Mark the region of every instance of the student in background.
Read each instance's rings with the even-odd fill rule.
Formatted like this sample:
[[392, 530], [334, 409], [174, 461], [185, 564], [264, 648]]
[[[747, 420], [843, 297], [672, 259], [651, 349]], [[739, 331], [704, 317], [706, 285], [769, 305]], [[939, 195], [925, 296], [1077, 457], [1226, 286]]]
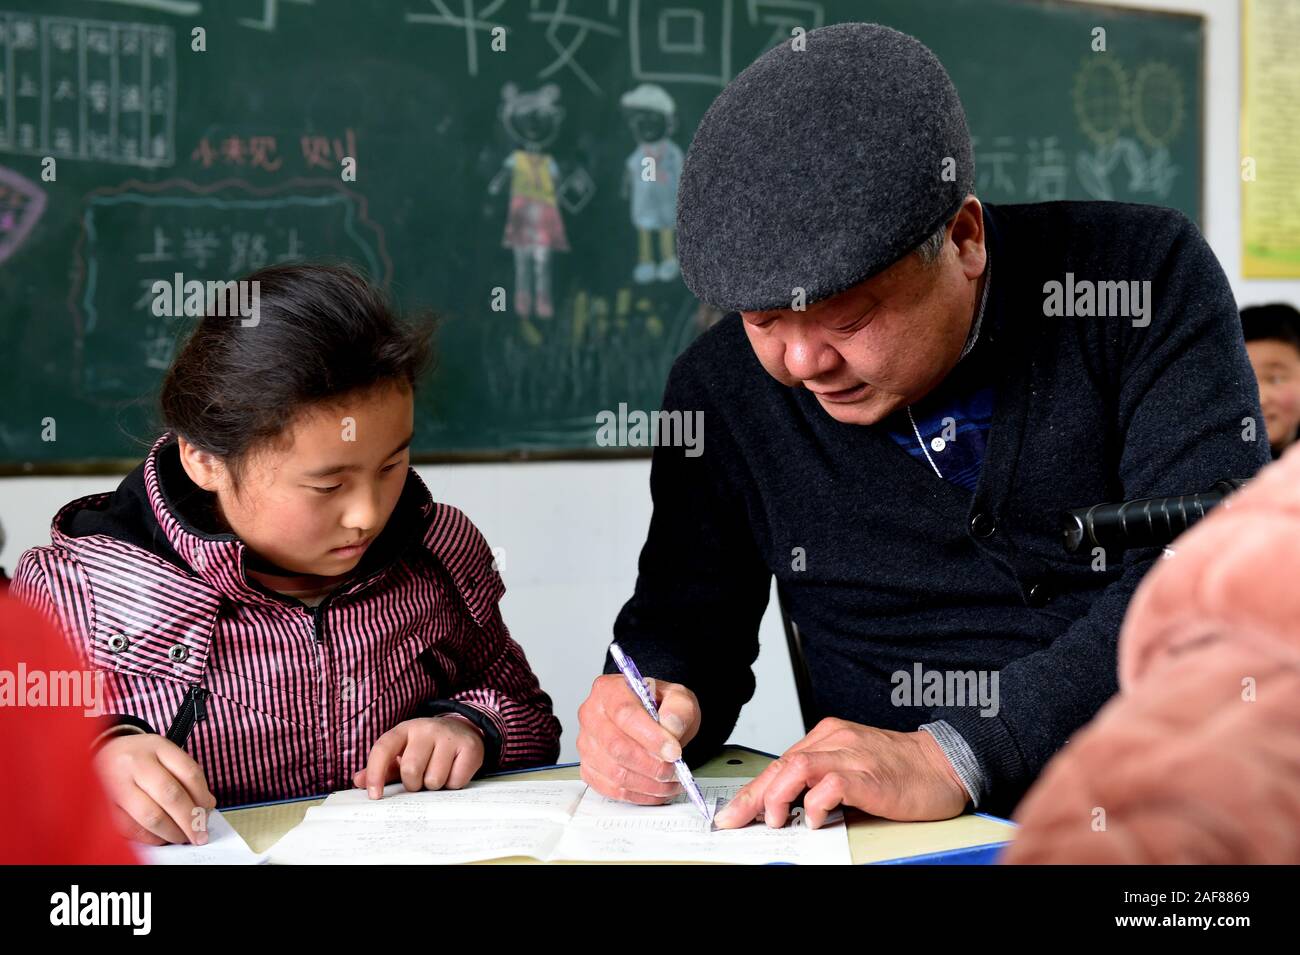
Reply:
[[435, 502], [409, 463], [416, 384], [429, 354], [428, 333], [400, 323], [382, 296], [349, 269], [295, 264], [264, 269], [244, 281], [260, 283], [257, 323], [210, 315], [199, 320], [164, 379], [159, 402], [166, 431], [116, 491], [75, 500], [55, 515], [51, 545], [29, 549], [18, 562], [13, 591], [57, 620], [89, 663], [105, 672], [110, 720], [96, 758], [130, 837], [152, 844], [186, 841], [195, 808], [291, 798], [362, 785], [377, 799], [385, 783], [400, 780], [408, 790], [463, 787], [477, 772], [550, 763], [558, 754], [560, 724], [497, 607], [504, 588], [485, 539], [459, 509]]
[[1295, 441], [1300, 430], [1300, 313], [1290, 305], [1279, 303], [1245, 308], [1240, 312], [1247, 351], [1258, 381], [1263, 417], [1273, 457], [1278, 458]]

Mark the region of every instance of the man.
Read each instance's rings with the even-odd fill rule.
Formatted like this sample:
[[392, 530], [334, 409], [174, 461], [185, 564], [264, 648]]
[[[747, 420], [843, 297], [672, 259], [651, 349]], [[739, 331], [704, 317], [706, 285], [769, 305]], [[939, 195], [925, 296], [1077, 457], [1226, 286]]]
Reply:
[[1220, 477], [1250, 478], [1268, 459], [1267, 444], [1242, 427], [1261, 412], [1228, 282], [1194, 225], [1174, 210], [1121, 204], [1062, 202], [992, 208], [974, 198], [970, 136], [956, 91], [933, 53], [911, 37], [870, 24], [841, 24], [808, 32], [805, 49], [783, 44], [760, 58], [725, 88], [699, 125], [683, 170], [678, 203], [679, 256], [684, 280], [700, 300], [731, 312], [678, 357], [666, 385], [665, 410], [704, 411], [708, 453], [689, 458], [682, 448], [657, 447], [650, 472], [654, 511], [634, 593], [615, 622], [615, 638], [654, 683], [663, 722], [650, 720], [608, 661], [580, 710], [579, 752], [586, 782], [608, 796], [651, 805], [676, 795], [669, 762], [683, 752], [692, 766], [717, 753], [754, 688], [751, 666], [773, 574], [802, 635], [817, 710], [828, 716], [744, 790], [718, 817], [718, 825], [783, 824], [801, 792], [807, 821], [817, 826], [841, 803], [896, 820], [947, 819], [969, 805], [1007, 814], [1050, 757], [1115, 691], [1116, 638], [1125, 606], [1156, 551], [1065, 553], [1058, 530], [1062, 510], [1100, 502], [1208, 489]]

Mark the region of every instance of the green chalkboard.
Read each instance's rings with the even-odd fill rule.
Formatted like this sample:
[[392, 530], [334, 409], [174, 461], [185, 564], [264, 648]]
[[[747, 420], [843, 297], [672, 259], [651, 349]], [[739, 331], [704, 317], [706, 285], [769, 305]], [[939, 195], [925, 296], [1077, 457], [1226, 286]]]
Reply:
[[[0, 468], [8, 473], [108, 467], [136, 457], [153, 433], [152, 397], [188, 319], [153, 316], [149, 288], [157, 279], [229, 279], [272, 261], [346, 258], [385, 286], [403, 308], [432, 308], [442, 316], [438, 370], [419, 398], [416, 459], [617, 454], [596, 444], [598, 412], [656, 408], [670, 363], [708, 321], [676, 274], [671, 232], [672, 174], [703, 111], [731, 76], [794, 30], [845, 20], [877, 20], [922, 38], [946, 64], [962, 96], [975, 140], [978, 195], [993, 202], [1101, 197], [1169, 205], [1200, 218], [1203, 29], [1200, 17], [1018, 0], [106, 0], [0, 0]], [[660, 165], [654, 190], [630, 174], [648, 154]], [[1105, 30], [1105, 52], [1094, 50], [1097, 27]], [[205, 50], [194, 50], [194, 28], [202, 27]]]

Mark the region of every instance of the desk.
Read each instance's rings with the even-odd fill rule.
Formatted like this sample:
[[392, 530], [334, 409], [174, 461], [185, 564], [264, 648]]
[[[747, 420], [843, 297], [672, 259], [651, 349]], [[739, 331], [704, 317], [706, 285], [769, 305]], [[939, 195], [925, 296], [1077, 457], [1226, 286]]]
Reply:
[[[927, 856], [964, 849], [972, 851], [932, 860], [946, 862], [989, 862], [994, 854], [993, 847], [1008, 841], [1014, 829], [1009, 822], [979, 813], [936, 822], [901, 823], [870, 817], [853, 809], [848, 811], [848, 835], [854, 864], [905, 860], [909, 857]], [[308, 808], [323, 802], [321, 797], [222, 810], [222, 814], [255, 852], [264, 852], [302, 820]], [[775, 757], [741, 746], [727, 746], [717, 757], [693, 771], [700, 777], [756, 777]], [[544, 780], [572, 780], [580, 778], [578, 763], [498, 774], [481, 778]], [[530, 858], [499, 859], [487, 864], [514, 863], [541, 864]]]

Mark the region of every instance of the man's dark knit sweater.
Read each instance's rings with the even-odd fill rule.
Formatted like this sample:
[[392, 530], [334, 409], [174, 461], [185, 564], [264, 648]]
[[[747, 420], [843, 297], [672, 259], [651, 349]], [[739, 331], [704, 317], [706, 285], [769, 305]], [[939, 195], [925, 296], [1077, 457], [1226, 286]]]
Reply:
[[[1102, 502], [1205, 490], [1222, 477], [1249, 478], [1269, 460], [1266, 440], [1251, 440], [1242, 419], [1263, 420], [1232, 293], [1220, 266], [1194, 225], [1175, 210], [1115, 203], [1057, 202], [984, 208], [989, 255], [997, 270], [978, 343], [957, 369], [982, 369], [995, 388], [994, 417], [977, 487], [972, 496], [911, 457], [879, 427], [838, 423], [802, 388], [785, 387], [763, 371], [734, 313], [701, 336], [673, 364], [663, 409], [704, 412], [705, 454], [690, 458], [681, 447], [656, 447], [650, 479], [654, 510], [634, 593], [614, 624], [615, 637], [647, 676], [683, 683], [699, 697], [703, 722], [685, 757], [694, 766], [718, 752], [753, 692], [758, 629], [774, 574], [802, 634], [818, 712], [872, 726], [903, 731], [944, 720], [969, 744], [991, 789], [981, 808], [1008, 813], [1053, 754], [1116, 692], [1116, 642], [1126, 604], [1157, 553], [1153, 548], [1105, 555], [1064, 553], [1058, 527], [1063, 509]], [[1138, 328], [1131, 317], [1044, 317], [1045, 283], [1068, 281], [1151, 281], [1150, 325]], [[999, 671], [997, 715], [980, 716], [981, 706], [894, 706], [892, 673], [925, 671]]]

